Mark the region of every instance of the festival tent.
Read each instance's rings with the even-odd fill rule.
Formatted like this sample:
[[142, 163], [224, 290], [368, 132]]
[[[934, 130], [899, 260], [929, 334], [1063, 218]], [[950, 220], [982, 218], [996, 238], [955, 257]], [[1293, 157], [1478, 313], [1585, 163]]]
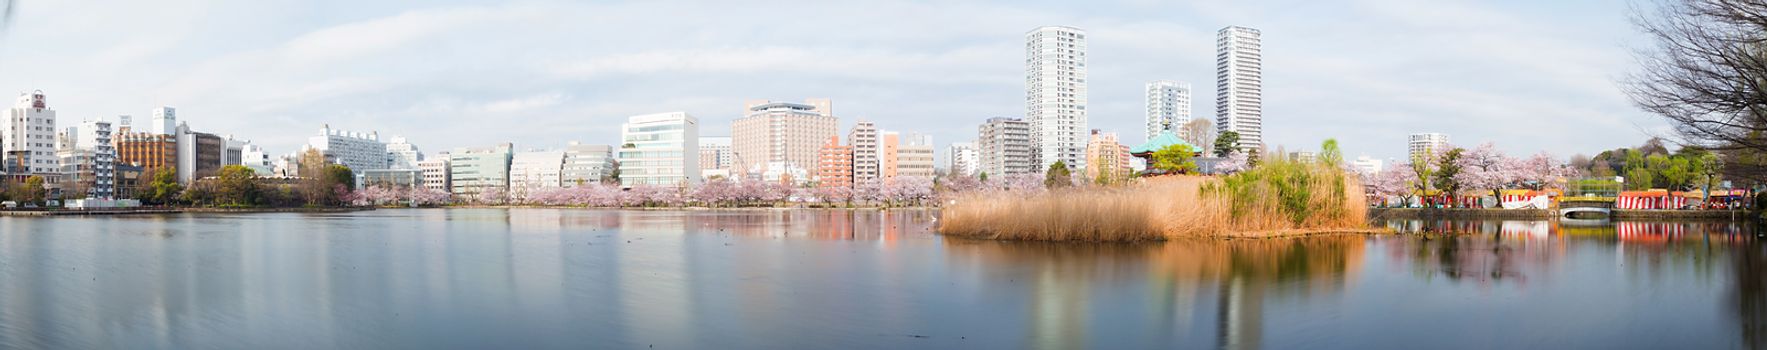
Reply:
[[1643, 210], [1674, 209], [1684, 208], [1688, 203], [1688, 197], [1676, 195], [1664, 190], [1650, 190], [1648, 191], [1630, 191], [1622, 192], [1616, 197], [1615, 208], [1620, 209]]
[[1551, 207], [1552, 201], [1552, 193], [1542, 191], [1528, 190], [1504, 190], [1500, 192], [1499, 204], [1504, 209], [1546, 209]]

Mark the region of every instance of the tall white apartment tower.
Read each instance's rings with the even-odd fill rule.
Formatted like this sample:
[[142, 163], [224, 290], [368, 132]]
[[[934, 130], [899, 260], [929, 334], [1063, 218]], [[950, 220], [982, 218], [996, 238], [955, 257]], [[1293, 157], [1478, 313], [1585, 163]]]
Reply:
[[1430, 161], [1436, 151], [1445, 149], [1450, 143], [1449, 135], [1441, 133], [1417, 133], [1409, 135], [1408, 141], [1408, 155], [1410, 160], [1419, 160]]
[[1233, 131], [1239, 134], [1239, 150], [1246, 151], [1259, 149], [1263, 146], [1262, 135], [1261, 32], [1256, 29], [1229, 25], [1219, 31], [1217, 41], [1217, 81], [1216, 124], [1219, 131]]
[[59, 159], [56, 154], [56, 110], [47, 107], [45, 94], [40, 90], [21, 94], [15, 105], [9, 110], [4, 120], [0, 120], [0, 141], [2, 141], [5, 160], [5, 170], [14, 175], [54, 174], [60, 172]]
[[1161, 80], [1147, 83], [1146, 88], [1146, 109], [1145, 113], [1146, 133], [1146, 139], [1150, 140], [1157, 136], [1161, 131], [1175, 130], [1191, 120], [1191, 86], [1187, 83]]
[[853, 148], [853, 176], [855, 184], [882, 179], [882, 152], [879, 131], [871, 121], [858, 120], [848, 135], [848, 141]]
[[1045, 26], [1026, 33], [1026, 118], [1031, 130], [1034, 164], [1039, 169], [1045, 169], [1057, 161], [1063, 162], [1071, 169], [1084, 168], [1088, 126], [1086, 107], [1087, 99], [1086, 37], [1084, 30], [1063, 26]]

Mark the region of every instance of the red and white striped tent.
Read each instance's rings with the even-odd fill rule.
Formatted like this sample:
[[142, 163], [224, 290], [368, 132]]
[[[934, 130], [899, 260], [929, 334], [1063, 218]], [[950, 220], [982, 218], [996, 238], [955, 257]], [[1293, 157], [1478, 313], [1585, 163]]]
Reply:
[[1688, 201], [1687, 197], [1674, 195], [1666, 191], [1629, 191], [1620, 193], [1616, 199], [1615, 207], [1619, 209], [1646, 210], [1679, 209], [1686, 207]]

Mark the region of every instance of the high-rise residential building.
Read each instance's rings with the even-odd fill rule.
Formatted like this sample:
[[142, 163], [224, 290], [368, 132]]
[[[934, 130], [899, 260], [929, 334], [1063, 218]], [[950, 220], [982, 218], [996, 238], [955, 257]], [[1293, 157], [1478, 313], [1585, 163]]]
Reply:
[[536, 151], [518, 152], [513, 155], [510, 168], [510, 188], [513, 193], [525, 193], [544, 188], [554, 188], [562, 186], [562, 175], [564, 167], [565, 151], [558, 150], [554, 151]]
[[76, 126], [68, 127], [60, 136], [57, 153], [62, 169], [64, 183], [77, 184], [79, 188], [85, 189], [86, 193], [70, 193], [63, 195], [72, 198], [78, 197], [91, 198], [115, 198], [115, 173], [116, 153], [112, 139], [111, 123], [101, 118], [97, 120], [86, 120]]
[[825, 99], [814, 99], [805, 104], [758, 100], [745, 103], [745, 116], [732, 122], [732, 143], [738, 163], [736, 173], [748, 173], [767, 167], [769, 163], [783, 163], [785, 167], [809, 169], [815, 167], [818, 149], [828, 137], [837, 135], [837, 118], [833, 116], [831, 104]]
[[996, 117], [989, 119], [979, 127], [978, 144], [980, 171], [992, 176], [1030, 173], [1034, 171], [1032, 162], [1033, 146], [1030, 139], [1030, 130], [1027, 122], [1014, 118]]
[[418, 167], [424, 188], [437, 191], [452, 192], [450, 161], [449, 153], [443, 152], [432, 158], [418, 162]]
[[1370, 157], [1366, 155], [1363, 155], [1356, 158], [1352, 164], [1352, 167], [1360, 173], [1370, 175], [1384, 171], [1384, 164], [1383, 160]]
[[469, 199], [479, 199], [479, 195], [487, 191], [507, 191], [510, 183], [510, 168], [513, 151], [513, 144], [505, 143], [496, 146], [467, 148], [458, 148], [449, 153], [447, 161], [450, 193]]
[[616, 168], [615, 159], [613, 155], [613, 147], [606, 145], [590, 145], [571, 141], [564, 150], [564, 166], [560, 175], [562, 186], [567, 187], [572, 187], [600, 183], [612, 180], [612, 173]]
[[816, 181], [820, 187], [853, 187], [853, 146], [840, 144], [838, 136], [830, 136], [819, 151], [818, 163], [816, 175]]
[[1062, 26], [1045, 26], [1026, 33], [1026, 85], [1027, 121], [1031, 131], [1034, 165], [1039, 169], [1047, 168], [1058, 161], [1063, 162], [1070, 168], [1084, 168], [1085, 134], [1088, 129], [1087, 106], [1088, 102], [1086, 57], [1087, 41], [1084, 30]]
[[871, 121], [858, 120], [848, 135], [848, 139], [853, 148], [853, 175], [855, 184], [879, 180], [882, 176], [881, 144], [879, 138], [878, 130]]
[[932, 178], [936, 175], [935, 148], [930, 135], [912, 134], [906, 136], [895, 149], [894, 159], [895, 177], [913, 177]]
[[1191, 120], [1191, 88], [1189, 84], [1178, 82], [1162, 80], [1146, 83], [1146, 108], [1145, 115], [1146, 139], [1151, 140], [1162, 131], [1169, 130], [1176, 132], [1178, 128]]
[[949, 171], [952, 175], [969, 176], [975, 176], [979, 174], [980, 170], [980, 165], [979, 152], [974, 143], [968, 142], [953, 143], [949, 147]]
[[175, 129], [174, 133], [177, 144], [176, 164], [177, 176], [181, 184], [188, 185], [200, 178], [217, 175], [222, 166], [226, 148], [226, 140], [217, 135], [191, 131], [187, 125], [180, 123]]
[[419, 148], [414, 145], [409, 143], [405, 137], [401, 136], [393, 136], [385, 146], [387, 154], [388, 163], [388, 168], [393, 169], [417, 169], [417, 163], [423, 161], [424, 157]]
[[307, 147], [322, 152], [329, 159], [333, 159], [335, 163], [343, 165], [357, 171], [388, 168], [388, 148], [386, 143], [380, 140], [377, 132], [362, 133], [333, 129], [327, 124], [322, 127], [319, 135], [309, 138]]
[[708, 170], [730, 169], [736, 163], [735, 156], [732, 146], [732, 138], [727, 136], [703, 136], [699, 138], [699, 159], [701, 171]]
[[901, 142], [899, 133], [891, 131], [881, 131], [879, 139], [879, 166], [880, 178], [886, 180], [896, 177], [898, 172], [899, 158], [899, 150]]
[[699, 124], [697, 119], [684, 112], [670, 112], [629, 117], [627, 123], [622, 124], [622, 147], [617, 151], [621, 186], [629, 188], [635, 186], [688, 186], [699, 183], [701, 179], [698, 157]]
[[1131, 156], [1128, 147], [1122, 144], [1115, 133], [1103, 132], [1095, 129], [1091, 131], [1087, 149], [1087, 157], [1091, 166], [1084, 168], [1085, 180], [1094, 181], [1102, 179], [1109, 181], [1116, 181], [1120, 179], [1126, 179], [1131, 172]]
[[0, 120], [0, 142], [3, 147], [5, 162], [4, 172], [13, 175], [53, 176], [61, 172], [56, 152], [56, 111], [47, 106], [45, 94], [40, 90], [22, 93], [4, 120]]
[[154, 109], [151, 113], [152, 116], [149, 124], [142, 130], [135, 130], [138, 132], [145, 132], [163, 135], [172, 135], [176, 132], [177, 120], [175, 107], [164, 106]]
[[1450, 143], [1449, 135], [1441, 133], [1416, 133], [1409, 135], [1408, 146], [1408, 159], [1415, 161], [1419, 159], [1430, 160], [1438, 150], [1445, 150]]
[[1218, 131], [1233, 131], [1239, 134], [1239, 150], [1247, 152], [1263, 148], [1262, 121], [1261, 32], [1256, 29], [1236, 26], [1230, 26], [1219, 30], [1217, 40], [1217, 82], [1216, 123]]

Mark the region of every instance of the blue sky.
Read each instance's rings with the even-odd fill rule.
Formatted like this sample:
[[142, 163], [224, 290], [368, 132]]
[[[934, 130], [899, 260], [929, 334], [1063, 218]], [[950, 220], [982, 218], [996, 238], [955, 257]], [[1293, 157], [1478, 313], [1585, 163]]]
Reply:
[[1548, 151], [1561, 157], [1629, 145], [1667, 129], [1661, 120], [1634, 109], [1614, 82], [1634, 69], [1632, 49], [1649, 43], [1628, 23], [1628, 4], [1621, 1], [1455, 1], [1356, 0], [1336, 1], [936, 1], [576, 2], [552, 1], [54, 1], [20, 0], [0, 42], [0, 90], [44, 90], [65, 124], [85, 118], [129, 114], [142, 118], [155, 106], [171, 104], [194, 129], [252, 139], [276, 153], [292, 152], [326, 122], [337, 128], [406, 136], [427, 152], [512, 141], [520, 148], [560, 147], [570, 140], [614, 144], [619, 124], [629, 115], [681, 110], [701, 118], [705, 135], [727, 135], [744, 99], [796, 101], [809, 97], [832, 97], [844, 131], [856, 117], [876, 121], [884, 129], [931, 134], [940, 145], [974, 138], [976, 124], [990, 117], [1023, 115], [1022, 33], [1040, 25], [1072, 25], [1089, 31], [1091, 127], [1119, 132], [1128, 143], [1141, 142], [1142, 84], [1159, 78], [1189, 82], [1196, 92], [1195, 116], [1213, 119], [1214, 32], [1227, 24], [1256, 27], [1264, 31], [1266, 144], [1310, 150], [1327, 137], [1339, 138], [1349, 156], [1401, 157], [1408, 132], [1448, 132], [1459, 145], [1493, 142], [1513, 154]]

